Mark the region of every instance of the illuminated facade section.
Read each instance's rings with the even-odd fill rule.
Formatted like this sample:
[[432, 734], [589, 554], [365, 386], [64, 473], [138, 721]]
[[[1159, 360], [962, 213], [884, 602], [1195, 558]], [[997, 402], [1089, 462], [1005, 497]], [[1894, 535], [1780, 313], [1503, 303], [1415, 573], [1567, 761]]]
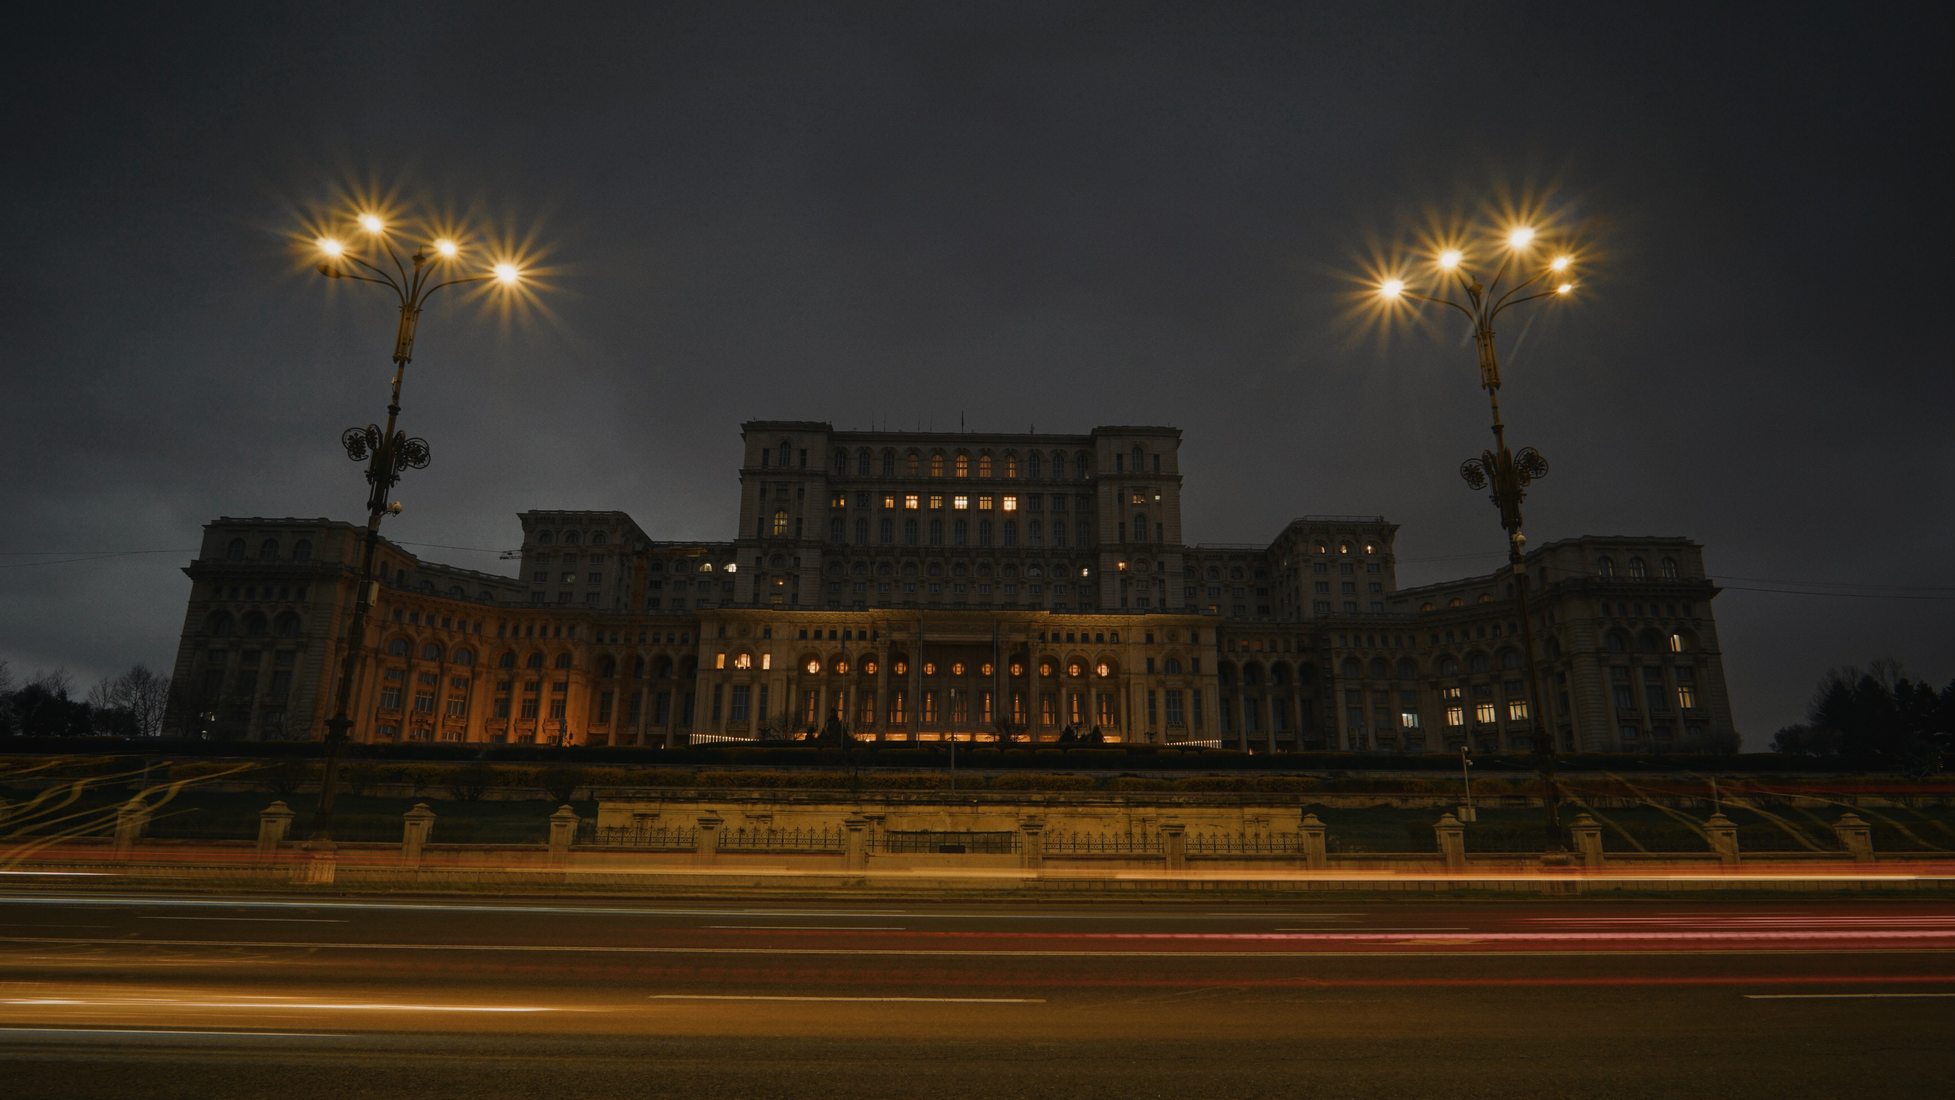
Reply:
[[[1378, 516], [1304, 516], [1263, 547], [1182, 544], [1178, 429], [1108, 426], [1080, 436], [841, 432], [816, 422], [745, 424], [736, 535], [731, 542], [659, 542], [620, 511], [525, 511], [514, 577], [441, 566], [384, 544], [380, 602], [370, 624], [354, 708], [358, 740], [676, 746], [697, 740], [792, 738], [814, 730], [890, 742], [1102, 739], [1218, 745], [1255, 751], [1522, 751], [1532, 743], [1513, 604], [1502, 573], [1403, 590], [1396, 585], [1395, 525]], [[1548, 544], [1529, 554], [1549, 725], [1563, 750], [1660, 752], [1723, 748], [1736, 744], [1700, 546], [1677, 538], [1584, 538]], [[318, 738], [353, 591], [358, 529], [326, 520], [223, 519], [206, 526], [179, 650], [172, 729], [253, 740]]]

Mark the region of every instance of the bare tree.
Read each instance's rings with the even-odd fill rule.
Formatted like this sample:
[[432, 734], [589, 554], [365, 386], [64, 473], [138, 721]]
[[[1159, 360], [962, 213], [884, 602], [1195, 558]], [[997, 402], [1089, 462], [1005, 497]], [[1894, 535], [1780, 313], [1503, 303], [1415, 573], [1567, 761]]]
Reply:
[[138, 663], [115, 681], [119, 704], [130, 712], [139, 736], [152, 737], [160, 734], [170, 692], [171, 680], [148, 669], [145, 665]]

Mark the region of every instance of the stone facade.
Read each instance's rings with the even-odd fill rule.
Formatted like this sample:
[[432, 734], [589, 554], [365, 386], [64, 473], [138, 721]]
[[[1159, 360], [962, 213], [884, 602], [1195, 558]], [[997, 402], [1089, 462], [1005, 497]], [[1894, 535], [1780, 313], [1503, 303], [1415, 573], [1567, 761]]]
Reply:
[[[1396, 586], [1393, 525], [1380, 516], [1301, 517], [1263, 548], [1183, 543], [1176, 428], [1104, 426], [1084, 435], [845, 432], [814, 422], [748, 422], [735, 538], [724, 542], [657, 542], [621, 511], [526, 511], [514, 578], [439, 565], [386, 543], [353, 712], [357, 740], [671, 746], [717, 739], [782, 739], [837, 725], [856, 738], [900, 742], [1059, 740], [1065, 734], [1157, 743], [1203, 742], [1253, 751], [1514, 751], [1532, 738], [1511, 588], [1506, 571], [1407, 590]], [[1588, 537], [1544, 544], [1527, 557], [1548, 715], [1564, 750], [1653, 752], [1730, 747], [1736, 743], [1700, 546], [1675, 537]], [[356, 581], [359, 527], [323, 519], [225, 519], [206, 526], [176, 665], [175, 730], [224, 737], [303, 739], [321, 737]]]

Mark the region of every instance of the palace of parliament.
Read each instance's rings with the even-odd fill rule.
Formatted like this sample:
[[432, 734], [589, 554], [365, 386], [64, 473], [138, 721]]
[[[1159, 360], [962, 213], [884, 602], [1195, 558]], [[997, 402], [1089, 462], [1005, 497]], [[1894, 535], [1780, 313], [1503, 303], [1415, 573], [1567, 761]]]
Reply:
[[[1509, 571], [1402, 589], [1395, 578], [1395, 525], [1378, 516], [1301, 516], [1260, 547], [1191, 544], [1182, 533], [1178, 428], [1107, 425], [1079, 435], [838, 431], [824, 422], [747, 422], [737, 511], [729, 541], [662, 542], [620, 511], [525, 511], [518, 573], [504, 576], [428, 562], [384, 540], [354, 695], [352, 738], [358, 741], [656, 746], [798, 737], [817, 729], [883, 742], [1056, 741], [1068, 735], [1160, 744], [1197, 743], [1251, 751], [1525, 751], [1543, 718], [1563, 751], [1644, 753], [1732, 748], [1736, 740], [1700, 545], [1678, 537], [1584, 537], [1543, 544], [1526, 555], [1544, 714], [1532, 714]], [[358, 582], [362, 526], [323, 519], [225, 518], [206, 525], [176, 660], [172, 733], [243, 739], [323, 738]]]

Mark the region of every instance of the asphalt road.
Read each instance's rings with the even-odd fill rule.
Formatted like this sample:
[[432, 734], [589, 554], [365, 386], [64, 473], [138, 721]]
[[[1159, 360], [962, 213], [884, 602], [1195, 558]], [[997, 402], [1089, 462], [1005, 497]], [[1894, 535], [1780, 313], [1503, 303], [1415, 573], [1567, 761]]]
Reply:
[[241, 898], [0, 893], [0, 1093], [18, 1097], [314, 1097], [664, 1096], [681, 1097], [1757, 1097], [1942, 1095], [1955, 1080], [1955, 906], [1947, 902], [1391, 901], [1122, 903], [808, 902]]

